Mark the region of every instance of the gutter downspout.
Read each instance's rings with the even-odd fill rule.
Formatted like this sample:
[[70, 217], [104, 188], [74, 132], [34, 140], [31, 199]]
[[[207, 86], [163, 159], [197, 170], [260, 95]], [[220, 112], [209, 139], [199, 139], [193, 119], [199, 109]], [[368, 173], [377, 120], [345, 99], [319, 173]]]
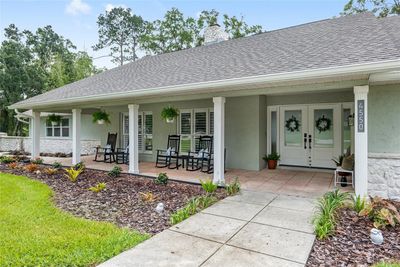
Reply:
[[[17, 114], [14, 116], [18, 121], [26, 124], [30, 124], [30, 122], [31, 116], [24, 114], [18, 111], [18, 109], [14, 109]], [[26, 119], [28, 120], [23, 120]]]

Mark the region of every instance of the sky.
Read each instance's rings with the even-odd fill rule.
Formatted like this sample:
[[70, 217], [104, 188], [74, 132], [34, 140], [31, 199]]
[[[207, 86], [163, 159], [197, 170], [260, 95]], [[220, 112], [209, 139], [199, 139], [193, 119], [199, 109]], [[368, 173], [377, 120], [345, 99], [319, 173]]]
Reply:
[[108, 50], [93, 51], [91, 47], [98, 42], [97, 17], [108, 9], [117, 6], [130, 7], [135, 14], [142, 16], [146, 20], [153, 20], [162, 18], [166, 11], [173, 7], [177, 7], [184, 15], [196, 17], [200, 11], [215, 9], [222, 14], [244, 16], [246, 22], [250, 25], [257, 24], [262, 25], [264, 30], [272, 30], [329, 18], [336, 16], [342, 11], [347, 0], [230, 0], [129, 0], [0, 0], [0, 41], [4, 40], [4, 28], [13, 23], [21, 30], [27, 30], [34, 31], [39, 27], [51, 25], [57, 33], [69, 39], [76, 45], [78, 50], [87, 51], [93, 58], [96, 66], [110, 69], [116, 66], [109, 57], [102, 57], [109, 54]]

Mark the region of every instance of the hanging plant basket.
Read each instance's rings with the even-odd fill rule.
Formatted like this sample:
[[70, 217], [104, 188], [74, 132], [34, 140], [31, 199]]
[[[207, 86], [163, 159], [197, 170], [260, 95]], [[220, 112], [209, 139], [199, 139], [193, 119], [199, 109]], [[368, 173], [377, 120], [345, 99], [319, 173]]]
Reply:
[[179, 113], [178, 109], [170, 106], [168, 107], [163, 108], [162, 113], [161, 111], [161, 116], [163, 120], [164, 120], [168, 123], [172, 123], [176, 120], [175, 119], [179, 114]]
[[54, 114], [49, 115], [47, 119], [47, 122], [51, 124], [53, 126], [54, 126], [61, 123], [61, 121], [62, 117], [53, 113]]
[[109, 117], [110, 115], [104, 111], [97, 111], [99, 112], [94, 112], [92, 115], [93, 119], [93, 123], [98, 123], [96, 124], [102, 125], [106, 123], [111, 123]]

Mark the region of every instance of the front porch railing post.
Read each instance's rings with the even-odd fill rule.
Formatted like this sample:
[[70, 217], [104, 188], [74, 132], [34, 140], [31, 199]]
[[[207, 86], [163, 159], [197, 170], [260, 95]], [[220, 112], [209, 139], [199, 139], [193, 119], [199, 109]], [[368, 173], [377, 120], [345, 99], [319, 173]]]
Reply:
[[72, 164], [74, 165], [80, 162], [81, 160], [81, 113], [81, 109], [72, 109]]
[[138, 147], [139, 143], [138, 136], [138, 125], [139, 105], [135, 104], [130, 104], [129, 106], [128, 104], [129, 114], [129, 173], [135, 174], [139, 174], [139, 156]]
[[31, 150], [31, 157], [34, 158], [39, 157], [40, 155], [40, 112], [32, 111], [32, 115], [31, 126], [32, 127], [31, 132], [31, 139], [32, 143]]
[[354, 86], [355, 108], [355, 145], [354, 149], [355, 153], [355, 191], [356, 195], [367, 196], [368, 192], [368, 111], [368, 94], [369, 88], [368, 84], [363, 86]]
[[214, 109], [214, 164], [213, 183], [221, 185], [225, 183], [224, 174], [225, 169], [224, 162], [224, 156], [225, 144], [224, 139], [225, 117], [225, 97], [213, 97]]

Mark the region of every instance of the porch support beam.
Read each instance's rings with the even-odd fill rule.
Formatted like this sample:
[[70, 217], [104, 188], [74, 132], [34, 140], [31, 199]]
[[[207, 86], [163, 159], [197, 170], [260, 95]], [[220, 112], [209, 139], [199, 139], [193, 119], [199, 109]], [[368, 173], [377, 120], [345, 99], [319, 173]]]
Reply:
[[80, 162], [81, 160], [81, 109], [72, 109], [72, 164], [74, 165]]
[[223, 185], [225, 182], [224, 176], [225, 166], [224, 167], [225, 162], [224, 158], [225, 156], [225, 144], [224, 140], [225, 124], [225, 97], [213, 97], [214, 109], [214, 135], [213, 139], [214, 147], [214, 163], [213, 182], [216, 184]]
[[368, 84], [363, 86], [354, 86], [355, 108], [355, 145], [354, 149], [355, 153], [355, 191], [356, 195], [367, 196], [368, 192], [368, 111], [368, 94], [369, 88]]
[[135, 174], [139, 174], [139, 166], [138, 137], [138, 121], [139, 109], [139, 105], [135, 104], [130, 104], [129, 106], [128, 104], [129, 114], [129, 173]]
[[31, 152], [31, 157], [34, 158], [39, 157], [40, 155], [40, 112], [34, 111], [32, 111], [31, 128], [31, 137], [32, 141]]

